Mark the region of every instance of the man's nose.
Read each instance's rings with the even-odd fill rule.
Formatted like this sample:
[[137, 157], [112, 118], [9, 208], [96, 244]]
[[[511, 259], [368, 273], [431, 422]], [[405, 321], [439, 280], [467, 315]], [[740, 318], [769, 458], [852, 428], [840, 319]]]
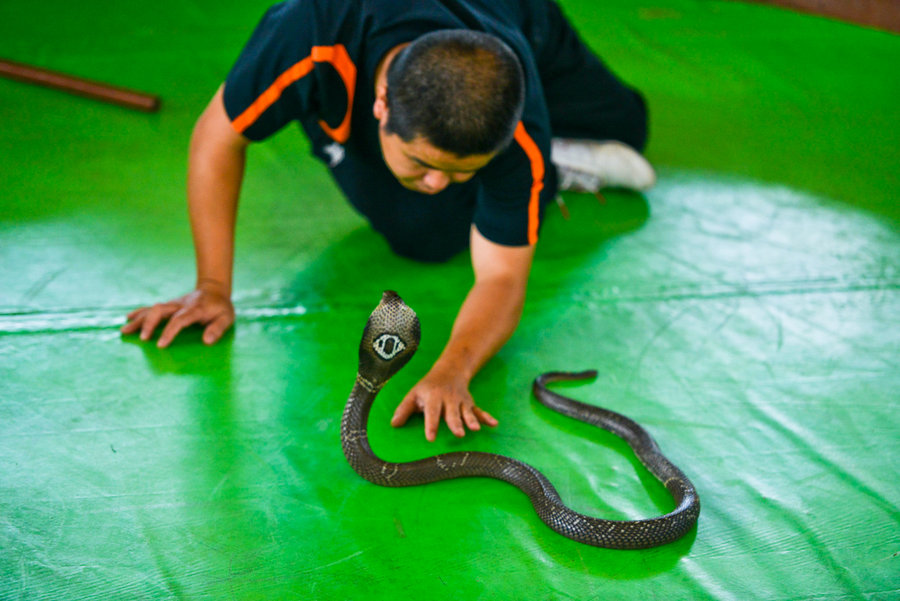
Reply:
[[425, 175], [422, 178], [422, 182], [428, 189], [436, 192], [445, 189], [450, 183], [450, 178], [447, 174], [439, 170], [433, 169], [427, 171]]

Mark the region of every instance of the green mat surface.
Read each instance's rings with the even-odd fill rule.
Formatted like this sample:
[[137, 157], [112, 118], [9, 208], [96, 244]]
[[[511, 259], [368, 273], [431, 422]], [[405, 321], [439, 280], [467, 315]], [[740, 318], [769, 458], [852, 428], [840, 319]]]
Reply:
[[[239, 222], [235, 291], [238, 325], [222, 343], [207, 349], [193, 331], [165, 351], [117, 333], [128, 309], [185, 293], [193, 283], [193, 260], [183, 192], [187, 143], [192, 126], [267, 5], [260, 1], [119, 3], [6, 0], [0, 4], [0, 56], [163, 95], [163, 111], [151, 116], [0, 79], [0, 600], [541, 599], [900, 599], [900, 219], [900, 70], [900, 40], [896, 35], [752, 4], [689, 0], [562, 2], [586, 39], [625, 79], [645, 91], [653, 113], [649, 157], [659, 169], [659, 184], [645, 196], [609, 192], [603, 205], [589, 195], [566, 194], [571, 220], [552, 208], [540, 241], [522, 324], [511, 341], [473, 382], [472, 393], [501, 426], [456, 440], [446, 429], [429, 445], [419, 418], [400, 430], [388, 426], [395, 404], [437, 358], [471, 279], [467, 256], [434, 267], [397, 259], [343, 200], [295, 127], [251, 151]], [[628, 414], [643, 424], [697, 485], [703, 504], [697, 530], [674, 544], [646, 551], [597, 550], [559, 537], [538, 520], [525, 496], [509, 485], [479, 478], [406, 489], [380, 489], [353, 474], [341, 454], [338, 422], [355, 374], [356, 348], [364, 321], [386, 287], [398, 290], [421, 316], [424, 339], [419, 355], [380, 395], [369, 426], [373, 447], [388, 460], [409, 460], [442, 451], [470, 449], [514, 455], [543, 471], [577, 510], [615, 519], [645, 518], [671, 509], [671, 499], [617, 438], [552, 413], [530, 397], [530, 381], [542, 370], [597, 367], [601, 375], [589, 384], [563, 387], [566, 394]]]

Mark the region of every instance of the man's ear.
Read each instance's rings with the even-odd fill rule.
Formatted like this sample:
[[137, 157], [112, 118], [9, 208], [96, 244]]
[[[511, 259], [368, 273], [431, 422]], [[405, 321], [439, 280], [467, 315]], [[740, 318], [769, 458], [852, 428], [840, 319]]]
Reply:
[[376, 87], [376, 95], [373, 107], [373, 114], [382, 126], [386, 122], [388, 114], [387, 99], [387, 88], [386, 84], [378, 84]]

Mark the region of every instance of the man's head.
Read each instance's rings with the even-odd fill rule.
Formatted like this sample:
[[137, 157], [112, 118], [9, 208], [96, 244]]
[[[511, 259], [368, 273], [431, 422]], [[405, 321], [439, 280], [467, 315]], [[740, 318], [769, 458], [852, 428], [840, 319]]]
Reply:
[[510, 143], [521, 115], [524, 102], [524, 79], [518, 59], [506, 44], [490, 34], [466, 30], [442, 30], [422, 36], [407, 46], [391, 54], [386, 75], [376, 89], [375, 117], [380, 121], [380, 134], [385, 161], [403, 186], [427, 193], [436, 193], [453, 182], [466, 181]]

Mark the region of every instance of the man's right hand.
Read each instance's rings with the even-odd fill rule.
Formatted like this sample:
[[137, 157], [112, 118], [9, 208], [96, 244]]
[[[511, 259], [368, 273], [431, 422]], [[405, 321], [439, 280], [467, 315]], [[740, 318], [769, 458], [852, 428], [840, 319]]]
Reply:
[[139, 331], [141, 340], [149, 340], [155, 330], [165, 319], [169, 320], [156, 343], [159, 348], [167, 347], [180, 331], [189, 325], [198, 324], [205, 326], [202, 341], [208, 345], [216, 343], [235, 321], [234, 307], [229, 297], [215, 286], [202, 285], [192, 292], [167, 302], [137, 309], [127, 315], [128, 322], [121, 329], [122, 334], [132, 334]]

